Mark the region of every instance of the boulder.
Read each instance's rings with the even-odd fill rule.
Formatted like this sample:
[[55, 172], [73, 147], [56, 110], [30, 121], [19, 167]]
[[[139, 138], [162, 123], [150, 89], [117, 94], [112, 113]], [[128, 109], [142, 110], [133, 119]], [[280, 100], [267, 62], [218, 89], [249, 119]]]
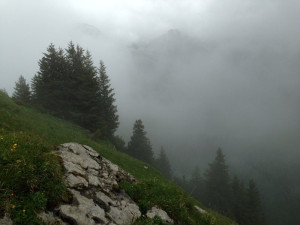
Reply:
[[207, 211], [203, 209], [198, 206], [195, 205], [194, 208], [199, 212], [202, 214], [206, 214], [207, 212]]
[[55, 210], [56, 214], [65, 224], [88, 225], [95, 225], [99, 224], [112, 225], [123, 225], [132, 223], [142, 215], [139, 208], [130, 198], [119, 190], [119, 182], [124, 181], [135, 183], [135, 178], [108, 160], [102, 157], [95, 151], [91, 147], [74, 143], [65, 143], [57, 147], [56, 154], [62, 158], [63, 163], [65, 170], [65, 177], [66, 185], [72, 198], [72, 202], [68, 204], [62, 204]]
[[146, 216], [149, 218], [154, 218], [156, 216], [162, 219], [165, 223], [172, 224], [174, 223], [173, 219], [171, 219], [165, 211], [156, 207], [152, 207], [152, 209], [147, 211]]

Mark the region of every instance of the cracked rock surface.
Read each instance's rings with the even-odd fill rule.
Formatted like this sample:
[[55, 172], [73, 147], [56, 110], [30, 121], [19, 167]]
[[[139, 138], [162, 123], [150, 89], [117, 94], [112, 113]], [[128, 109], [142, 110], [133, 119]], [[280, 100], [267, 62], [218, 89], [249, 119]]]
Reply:
[[[135, 178], [128, 173], [106, 159], [102, 157], [95, 151], [91, 147], [75, 143], [65, 143], [57, 147], [56, 153], [62, 158], [65, 171], [65, 179], [67, 187], [72, 199], [70, 203], [61, 205], [55, 210], [55, 215], [51, 215], [52, 222], [54, 216], [58, 220], [62, 220], [64, 224], [77, 225], [91, 225], [106, 224], [113, 225], [130, 224], [140, 217], [141, 213], [138, 207], [125, 192], [119, 189], [119, 182], [124, 181], [135, 183]], [[49, 218], [49, 213], [42, 218]]]

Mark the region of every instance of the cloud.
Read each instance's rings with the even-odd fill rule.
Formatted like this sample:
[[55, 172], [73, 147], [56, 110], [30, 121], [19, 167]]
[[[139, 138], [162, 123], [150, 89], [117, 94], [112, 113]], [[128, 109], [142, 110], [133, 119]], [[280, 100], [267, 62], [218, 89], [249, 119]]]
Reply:
[[[297, 132], [299, 109], [297, 102], [299, 86], [299, 44], [300, 32], [297, 26], [299, 19], [298, 11], [300, 3], [294, 0], [243, 0], [226, 0], [222, 1], [210, 0], [197, 1], [189, 0], [116, 0], [112, 1], [98, 0], [81, 1], [77, 0], [60, 1], [56, 0], [28, 1], [5, 0], [0, 2], [0, 27], [1, 31], [0, 42], [0, 86], [12, 94], [14, 83], [21, 74], [29, 81], [38, 69], [38, 61], [50, 43], [63, 47], [71, 40], [90, 50], [97, 66], [100, 59], [105, 62], [115, 90], [121, 120], [120, 133], [128, 139], [134, 119], [142, 118], [155, 148], [161, 145], [170, 145], [170, 151], [181, 152], [184, 145], [192, 152], [212, 151], [216, 146], [223, 145], [235, 151], [248, 151], [251, 143], [260, 143], [259, 139], [263, 137], [268, 140], [292, 130]], [[231, 144], [237, 139], [240, 146]]]

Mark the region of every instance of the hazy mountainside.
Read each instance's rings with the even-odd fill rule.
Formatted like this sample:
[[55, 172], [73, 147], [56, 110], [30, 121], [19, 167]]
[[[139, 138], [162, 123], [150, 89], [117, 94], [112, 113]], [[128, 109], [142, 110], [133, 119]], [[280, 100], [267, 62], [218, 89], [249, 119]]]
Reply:
[[[296, 203], [300, 197], [297, 185], [300, 182], [297, 175], [300, 170], [299, 163], [300, 155], [298, 149], [300, 145], [299, 131], [300, 123], [298, 117], [300, 110], [298, 102], [299, 94], [299, 53], [286, 44], [286, 49], [270, 40], [267, 44], [264, 40], [257, 39], [233, 41], [233, 39], [204, 41], [196, 37], [191, 37], [178, 30], [171, 30], [165, 34], [141, 44], [137, 43], [132, 48], [132, 56], [135, 62], [134, 67], [136, 71], [132, 75], [138, 84], [134, 91], [140, 95], [141, 100], [150, 104], [145, 120], [150, 121], [148, 127], [152, 142], [158, 146], [162, 143], [166, 146], [173, 169], [177, 174], [181, 173], [185, 175], [190, 174], [194, 165], [199, 165], [201, 169], [212, 159], [215, 150], [220, 146], [228, 157], [228, 161], [232, 169], [232, 173], [248, 179], [252, 177], [256, 180], [262, 191], [266, 208], [268, 221], [272, 224], [299, 224], [300, 218], [296, 215], [299, 208]], [[283, 201], [286, 206], [283, 214], [279, 213]], [[155, 115], [156, 123], [151, 123]], [[188, 160], [190, 165], [184, 164]]]
[[[34, 216], [36, 212], [51, 206], [55, 206], [61, 199], [65, 201], [67, 197], [63, 187], [60, 182], [61, 170], [59, 166], [59, 160], [52, 155], [49, 151], [55, 145], [67, 142], [77, 142], [91, 146], [95, 149], [99, 150], [99, 153], [135, 176], [139, 182], [136, 186], [124, 182], [123, 187], [138, 204], [142, 212], [155, 204], [166, 210], [170, 216], [174, 219], [176, 224], [234, 224], [233, 222], [211, 211], [207, 214], [202, 214], [193, 209], [193, 205], [203, 206], [161, 175], [156, 169], [123, 153], [115, 150], [114, 146], [107, 141], [92, 140], [88, 131], [82, 129], [75, 125], [45, 114], [40, 113], [31, 108], [17, 105], [5, 94], [0, 91], [0, 127], [1, 137], [0, 148], [1, 164], [5, 169], [1, 171], [0, 175], [1, 179], [1, 188], [0, 196], [1, 200], [0, 211], [2, 217], [5, 212], [10, 213], [17, 224], [41, 224]], [[43, 174], [37, 169], [41, 169], [49, 171], [49, 176], [56, 174], [57, 182], [55, 181], [49, 186], [51, 180], [47, 180], [47, 175], [42, 179], [35, 180], [36, 174]], [[142, 219], [142, 221], [137, 221], [137, 224], [161, 224], [161, 221]], [[52, 198], [50, 194], [55, 190], [56, 201], [49, 202]], [[56, 173], [55, 174], [51, 165], [55, 166]], [[149, 169], [144, 169], [145, 164]], [[15, 172], [19, 176], [14, 176]], [[49, 163], [50, 158], [53, 162]], [[12, 146], [10, 150], [8, 146]]]

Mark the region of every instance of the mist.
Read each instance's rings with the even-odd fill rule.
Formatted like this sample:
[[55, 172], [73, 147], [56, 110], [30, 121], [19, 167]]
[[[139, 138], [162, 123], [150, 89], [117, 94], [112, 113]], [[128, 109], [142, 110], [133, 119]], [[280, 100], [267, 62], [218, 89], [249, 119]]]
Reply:
[[[104, 61], [116, 95], [120, 124], [117, 134], [129, 140], [135, 120], [142, 119], [154, 151], [158, 152], [160, 145], [164, 147], [170, 159], [173, 170], [176, 176], [187, 175], [197, 165], [204, 171], [208, 164], [213, 158], [218, 147], [222, 148], [231, 167], [232, 173], [264, 180], [267, 175], [281, 166], [287, 169], [277, 176], [285, 177], [290, 171], [299, 170], [300, 124], [300, 72], [300, 43], [299, 16], [300, 2], [295, 0], [243, 0], [225, 0], [221, 2], [214, 0], [192, 1], [167, 0], [113, 1], [96, 0], [82, 1], [77, 0], [59, 1], [27, 1], [5, 0], [0, 2], [0, 60], [0, 88], [4, 88], [11, 96], [15, 82], [21, 74], [29, 81], [38, 70], [38, 61], [50, 43], [58, 47], [65, 47], [70, 40], [90, 51], [97, 67], [100, 59]], [[266, 189], [270, 185], [266, 180], [261, 186]]]

